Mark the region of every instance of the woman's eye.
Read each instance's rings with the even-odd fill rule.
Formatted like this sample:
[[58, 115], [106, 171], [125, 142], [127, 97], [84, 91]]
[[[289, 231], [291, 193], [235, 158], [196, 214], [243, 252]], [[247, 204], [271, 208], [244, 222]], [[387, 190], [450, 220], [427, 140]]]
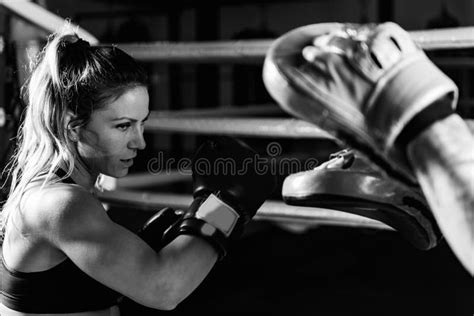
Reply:
[[116, 126], [119, 129], [123, 131], [127, 130], [131, 125], [129, 124], [131, 123], [122, 123], [124, 124], [120, 124]]

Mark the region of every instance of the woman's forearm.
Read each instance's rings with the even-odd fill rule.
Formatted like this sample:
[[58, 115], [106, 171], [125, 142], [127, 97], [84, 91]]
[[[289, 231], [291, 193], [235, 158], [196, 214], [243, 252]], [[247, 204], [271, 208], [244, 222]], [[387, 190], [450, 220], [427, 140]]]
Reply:
[[215, 249], [206, 241], [199, 237], [185, 235], [181, 235], [176, 238], [167, 246], [163, 248], [160, 252], [161, 257], [166, 264], [166, 275], [172, 285], [172, 289], [168, 294], [172, 297], [172, 301], [175, 301], [177, 305], [194, 291], [202, 282], [211, 270], [217, 261], [218, 255]]

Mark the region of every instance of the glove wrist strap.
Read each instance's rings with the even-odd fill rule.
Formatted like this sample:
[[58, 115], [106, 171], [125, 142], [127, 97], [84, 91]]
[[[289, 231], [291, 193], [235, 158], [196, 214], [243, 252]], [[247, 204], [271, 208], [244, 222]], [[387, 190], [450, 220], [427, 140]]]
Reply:
[[228, 246], [228, 240], [226, 236], [218, 229], [212, 225], [201, 219], [193, 217], [191, 217], [183, 220], [179, 227], [178, 234], [181, 235], [189, 235], [196, 236], [202, 238], [214, 247], [218, 254], [220, 260], [226, 255]]
[[395, 146], [405, 153], [407, 147], [409, 143], [415, 139], [425, 130], [434, 123], [439, 120], [441, 120], [455, 113], [452, 107], [450, 99], [441, 99], [432, 104], [432, 105], [425, 108], [413, 117], [401, 132], [396, 141]]
[[226, 255], [230, 237], [239, 220], [240, 216], [234, 209], [219, 198], [213, 194], [209, 194], [207, 197], [202, 195], [195, 198], [189, 210], [174, 228], [166, 236], [174, 239], [177, 235], [190, 235], [202, 238], [215, 248], [219, 256], [219, 261]]

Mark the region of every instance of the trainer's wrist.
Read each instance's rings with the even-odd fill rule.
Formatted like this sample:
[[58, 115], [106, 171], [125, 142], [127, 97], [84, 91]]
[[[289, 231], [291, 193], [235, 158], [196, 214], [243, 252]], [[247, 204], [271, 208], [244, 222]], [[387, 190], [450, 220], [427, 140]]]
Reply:
[[406, 150], [407, 157], [413, 168], [420, 172], [424, 172], [434, 163], [444, 165], [453, 165], [456, 157], [464, 157], [466, 152], [472, 152], [470, 144], [473, 139], [468, 127], [464, 123], [463, 119], [458, 114], [453, 114], [445, 118], [435, 122], [423, 131], [407, 145]]
[[452, 107], [452, 101], [448, 98], [443, 98], [433, 103], [421, 111], [410, 120], [398, 137], [395, 144], [401, 151], [406, 151], [410, 143], [422, 135], [426, 131], [428, 130], [428, 135], [430, 127], [432, 127], [434, 123], [439, 122], [449, 117], [455, 113]]

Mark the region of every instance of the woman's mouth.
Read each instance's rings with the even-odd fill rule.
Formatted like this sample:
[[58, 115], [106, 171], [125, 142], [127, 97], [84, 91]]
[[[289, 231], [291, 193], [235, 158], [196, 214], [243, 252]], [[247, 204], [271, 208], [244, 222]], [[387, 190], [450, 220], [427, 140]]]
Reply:
[[133, 165], [133, 159], [121, 159], [121, 163], [122, 162], [128, 167], [129, 167]]

